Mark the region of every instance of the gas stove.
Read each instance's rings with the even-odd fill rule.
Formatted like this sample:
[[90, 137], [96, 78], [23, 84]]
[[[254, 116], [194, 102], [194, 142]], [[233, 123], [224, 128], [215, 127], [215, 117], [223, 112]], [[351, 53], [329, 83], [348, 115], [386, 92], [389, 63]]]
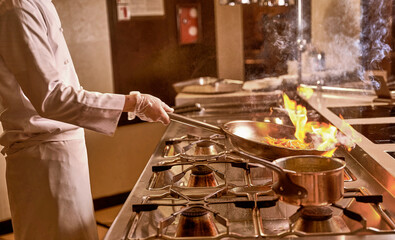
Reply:
[[[236, 155], [228, 144], [224, 136], [172, 122], [142, 176], [122, 210], [123, 214], [115, 221], [120, 221], [120, 217], [129, 219], [121, 231], [115, 234], [119, 225], [113, 224], [106, 239], [252, 239], [318, 236], [333, 237], [367, 234], [384, 236], [388, 234], [395, 238], [395, 224], [391, 213], [385, 208], [386, 198], [376, 192], [372, 192], [364, 184], [366, 176], [360, 178], [360, 170], [354, 171], [355, 163], [346, 153], [340, 152], [339, 156], [344, 158], [347, 163], [344, 176], [345, 186], [345, 196], [339, 201], [331, 205], [315, 207], [291, 205], [281, 201], [271, 188], [273, 176], [272, 171], [259, 164], [250, 162]], [[120, 236], [115, 238], [110, 235]]]
[[[282, 201], [272, 190], [273, 172], [259, 164], [251, 162], [234, 153], [224, 136], [201, 129], [173, 122], [168, 127], [146, 167], [107, 234], [104, 240], [127, 239], [268, 239], [319, 237], [325, 239], [395, 239], [395, 233], [395, 177], [389, 173], [395, 171], [393, 167], [385, 168], [381, 165], [383, 160], [394, 159], [394, 149], [391, 144], [373, 144], [368, 138], [350, 152], [339, 147], [334, 156], [343, 159], [346, 163], [344, 174], [344, 197], [335, 203], [317, 207], [292, 205]], [[231, 111], [221, 105], [206, 102], [203, 108], [186, 114], [191, 117], [219, 126], [231, 120], [254, 120], [289, 125], [289, 119], [275, 101], [268, 102], [275, 104], [266, 107], [263, 102], [253, 111], [241, 111], [237, 106]], [[342, 106], [346, 101], [340, 101], [336, 98], [314, 95], [308, 102], [309, 120], [328, 121], [340, 128], [342, 122], [328, 107]], [[347, 101], [356, 101], [345, 106], [354, 106], [361, 102], [367, 101], [365, 96], [358, 99], [351, 95]], [[377, 121], [363, 119], [364, 123], [383, 123], [389, 119], [384, 117]], [[360, 123], [351, 117], [349, 123], [356, 126]]]

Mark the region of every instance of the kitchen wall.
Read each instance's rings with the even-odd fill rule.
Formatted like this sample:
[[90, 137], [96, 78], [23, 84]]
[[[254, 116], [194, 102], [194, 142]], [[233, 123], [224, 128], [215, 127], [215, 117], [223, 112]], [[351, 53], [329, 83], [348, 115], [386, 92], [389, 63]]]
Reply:
[[224, 6], [219, 4], [219, 1], [215, 0], [216, 31], [217, 49], [217, 55], [218, 77], [221, 78], [244, 80], [244, 62], [243, 39], [243, 30], [242, 13], [243, 13], [241, 5], [231, 6]]
[[62, 26], [64, 30], [64, 35], [68, 44], [76, 70], [78, 74], [81, 84], [85, 89], [103, 92], [112, 92], [113, 89], [112, 80], [111, 55], [109, 45], [110, 44], [107, 17], [106, 0], [76, 0], [72, 1], [62, 0], [52, 0], [55, 6], [62, 22]]

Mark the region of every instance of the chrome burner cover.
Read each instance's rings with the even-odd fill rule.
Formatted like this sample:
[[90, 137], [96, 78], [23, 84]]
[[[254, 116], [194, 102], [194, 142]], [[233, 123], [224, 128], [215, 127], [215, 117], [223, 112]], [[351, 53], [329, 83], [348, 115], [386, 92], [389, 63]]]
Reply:
[[181, 157], [189, 159], [189, 158], [198, 159], [214, 158], [224, 154], [225, 150], [225, 146], [217, 142], [210, 140], [198, 140], [200, 141], [193, 142], [183, 148], [181, 153], [180, 154]]
[[315, 207], [304, 207], [301, 211], [301, 216], [297, 221], [294, 226], [294, 230], [307, 233], [327, 233], [332, 232], [336, 233], [345, 232], [349, 231], [349, 229], [341, 218], [337, 217], [333, 217], [333, 210], [328, 206], [317, 206], [319, 207], [313, 206]]
[[212, 215], [209, 211], [202, 207], [193, 207], [189, 209], [184, 211], [180, 215], [178, 226], [177, 225], [176, 237], [191, 237], [210, 236], [214, 236], [218, 235], [218, 230], [216, 226]]

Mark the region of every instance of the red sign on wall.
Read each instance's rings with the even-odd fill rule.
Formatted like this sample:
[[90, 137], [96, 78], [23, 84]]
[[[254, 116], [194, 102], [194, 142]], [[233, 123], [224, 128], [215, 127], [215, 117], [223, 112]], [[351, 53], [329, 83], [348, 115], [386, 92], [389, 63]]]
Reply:
[[193, 5], [189, 4], [187, 5], [182, 5], [178, 6], [178, 17], [177, 15], [178, 22], [179, 40], [181, 44], [189, 44], [198, 42], [200, 35], [199, 19], [200, 15], [198, 5]]

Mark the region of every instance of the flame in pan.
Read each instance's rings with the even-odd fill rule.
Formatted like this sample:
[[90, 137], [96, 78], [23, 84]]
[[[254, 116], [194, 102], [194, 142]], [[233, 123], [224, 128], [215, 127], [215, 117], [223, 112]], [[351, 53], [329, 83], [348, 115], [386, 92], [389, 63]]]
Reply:
[[342, 120], [342, 124], [340, 128], [341, 132], [340, 131], [337, 137], [337, 138], [342, 145], [343, 145], [350, 151], [355, 147], [356, 143], [358, 143], [362, 141], [362, 139], [357, 131], [355, 131], [355, 129], [351, 127], [351, 125], [347, 123], [344, 119], [342, 115], [339, 115], [339, 116]]
[[297, 139], [302, 142], [304, 142], [306, 131], [305, 133], [305, 128], [307, 121], [307, 111], [305, 107], [301, 105], [297, 105], [296, 101], [290, 100], [288, 96], [284, 93], [283, 96], [284, 102], [284, 106], [287, 111], [290, 118], [292, 122], [296, 129], [295, 134], [296, 139]]
[[332, 150], [336, 148], [337, 138], [336, 140], [337, 128], [330, 124], [323, 123], [311, 121], [308, 122], [307, 111], [305, 107], [301, 105], [297, 105], [296, 101], [291, 100], [286, 94], [283, 94], [284, 106], [287, 111], [290, 118], [292, 122], [295, 127], [295, 135], [296, 139], [302, 143], [306, 144], [307, 141], [312, 147], [314, 149], [322, 151], [328, 151], [325, 154], [327, 156], [333, 154], [334, 151], [330, 151], [328, 150]]
[[321, 151], [326, 151], [323, 156], [331, 157], [337, 149], [338, 145], [344, 145], [350, 151], [358, 140], [356, 131], [347, 123], [343, 119], [343, 124], [341, 128], [342, 132], [341, 132], [334, 126], [332, 124], [322, 123], [314, 121], [308, 121], [307, 112], [305, 107], [296, 103], [296, 101], [292, 100], [284, 93], [283, 96], [284, 102], [284, 106], [295, 128], [295, 133], [294, 135], [296, 139], [285, 139], [287, 138], [279, 139], [273, 138], [269, 136], [264, 139], [265, 142], [269, 144], [284, 147], [298, 149], [313, 149]]
[[327, 151], [326, 152], [322, 154], [322, 156], [327, 157], [332, 157], [334, 153], [337, 149], [337, 147], [334, 148], [334, 149]]

